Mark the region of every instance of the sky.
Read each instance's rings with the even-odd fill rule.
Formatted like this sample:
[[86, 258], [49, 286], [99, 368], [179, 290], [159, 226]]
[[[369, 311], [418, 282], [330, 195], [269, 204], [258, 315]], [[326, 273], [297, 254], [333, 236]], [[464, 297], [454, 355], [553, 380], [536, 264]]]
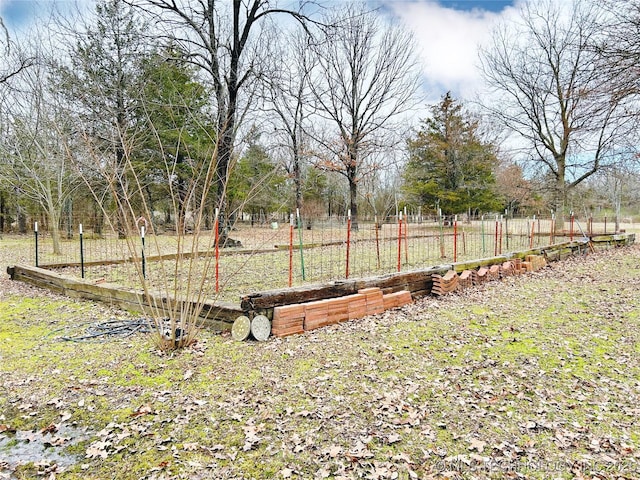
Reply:
[[[382, 11], [395, 21], [401, 23], [413, 33], [417, 44], [419, 58], [422, 63], [426, 103], [435, 104], [443, 94], [450, 90], [456, 98], [471, 100], [475, 98], [478, 91], [482, 89], [482, 79], [478, 70], [478, 46], [487, 42], [492, 26], [500, 19], [514, 14], [518, 0], [368, 0], [379, 6]], [[70, 0], [0, 0], [0, 14], [9, 28], [24, 26], [37, 15], [39, 4], [68, 1]]]
[[414, 34], [423, 68], [428, 103], [433, 104], [445, 93], [450, 90], [455, 97], [469, 100], [474, 98], [484, 85], [478, 67], [478, 47], [488, 42], [493, 26], [502, 19], [515, 15], [517, 11], [516, 0], [389, 0], [382, 4], [387, 9]]

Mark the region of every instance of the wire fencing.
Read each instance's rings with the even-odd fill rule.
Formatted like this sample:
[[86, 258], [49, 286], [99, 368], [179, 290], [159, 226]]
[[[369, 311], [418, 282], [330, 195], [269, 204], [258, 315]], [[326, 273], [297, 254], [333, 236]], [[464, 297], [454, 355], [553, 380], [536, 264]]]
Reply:
[[589, 235], [614, 233], [614, 224], [606, 217], [581, 219], [572, 215], [560, 229], [553, 218], [484, 215], [473, 218], [431, 217], [401, 214], [381, 219], [363, 218], [356, 223], [349, 215], [317, 218], [273, 217], [267, 221], [257, 222], [237, 220], [228, 235], [242, 245], [227, 249], [220, 244], [214, 230], [179, 234], [153, 226], [139, 229], [139, 237], [119, 238], [117, 232], [103, 230], [98, 233], [89, 228], [82, 229], [82, 219], [77, 219], [76, 228], [64, 234], [55, 252], [52, 233], [44, 228], [34, 229], [32, 254], [27, 262], [97, 283], [108, 282], [138, 289], [144, 281], [149, 288], [179, 292], [185, 288], [197, 288], [205, 297], [236, 302], [242, 294], [308, 284], [373, 276], [495, 256], [544, 246]]

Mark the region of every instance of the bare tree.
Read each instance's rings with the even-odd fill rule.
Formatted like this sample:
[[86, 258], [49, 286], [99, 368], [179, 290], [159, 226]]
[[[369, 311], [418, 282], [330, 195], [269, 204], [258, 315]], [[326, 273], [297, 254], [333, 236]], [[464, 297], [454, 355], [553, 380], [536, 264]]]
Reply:
[[[189, 61], [203, 70], [211, 80], [215, 94], [217, 138], [216, 176], [213, 187], [216, 194], [216, 203], [223, 221], [226, 217], [226, 187], [232, 163], [237, 132], [247, 111], [255, 100], [251, 90], [256, 78], [260, 78], [264, 58], [269, 50], [269, 37], [264, 35], [266, 28], [265, 22], [275, 15], [282, 14], [289, 16], [303, 23], [307, 21], [301, 10], [294, 10], [278, 7], [276, 0], [187, 0], [180, 2], [173, 0], [143, 0], [129, 2], [154, 16], [159, 25], [166, 28], [166, 36], [183, 50], [189, 53]], [[228, 233], [226, 227], [221, 233], [224, 242]], [[221, 221], [221, 228], [229, 224]]]
[[499, 26], [494, 32], [491, 44], [481, 51], [481, 66], [486, 80], [499, 100], [485, 107], [508, 129], [520, 136], [532, 152], [527, 160], [554, 177], [552, 207], [557, 213], [558, 224], [562, 225], [569, 191], [606, 165], [615, 161], [616, 157], [612, 154], [620, 137], [624, 136], [630, 125], [625, 116], [620, 114], [623, 109], [622, 98], [611, 86], [603, 69], [600, 54], [597, 47], [602, 41], [602, 11], [594, 4], [579, 0], [564, 3], [551, 0], [526, 2], [522, 7], [519, 20]]
[[608, 69], [610, 76], [610, 80], [621, 95], [636, 96], [640, 94], [640, 73], [637, 67], [640, 56], [640, 38], [638, 34], [640, 27], [640, 0], [621, 1], [617, 0], [605, 0], [604, 6], [608, 14], [601, 27], [603, 31], [607, 32], [598, 48], [605, 61], [604, 67]]
[[10, 37], [9, 32], [2, 18], [0, 16], [0, 51], [5, 60], [4, 64], [9, 59], [8, 65], [5, 65], [0, 71], [0, 84], [5, 84], [9, 82], [9, 80], [33, 64], [34, 59], [30, 56], [18, 51], [15, 46]]
[[[61, 26], [67, 28], [68, 37], [73, 42], [69, 47], [67, 63], [59, 62], [56, 74], [60, 90], [66, 96], [69, 115], [76, 119], [78, 128], [84, 139], [91, 140], [93, 151], [102, 155], [104, 161], [113, 162], [116, 172], [125, 170], [126, 148], [133, 148], [132, 138], [136, 135], [134, 118], [141, 91], [140, 64], [146, 49], [150, 48], [143, 35], [144, 25], [134, 10], [121, 0], [101, 0], [96, 4], [94, 16], [77, 23], [60, 18]], [[125, 236], [124, 215], [117, 210], [119, 236]], [[126, 192], [126, 183], [122, 183], [123, 191], [116, 190], [115, 205], [121, 205]]]
[[349, 194], [353, 228], [358, 229], [357, 214], [358, 184], [362, 178], [382, 167], [377, 161], [368, 162], [375, 152], [392, 145], [400, 139], [394, 134], [403, 129], [398, 120], [417, 103], [416, 93], [419, 85], [419, 77], [413, 52], [414, 48], [412, 38], [407, 32], [388, 24], [376, 12], [366, 11], [364, 4], [348, 3], [347, 5], [331, 13], [325, 23], [336, 27], [327, 31], [324, 41], [316, 49], [318, 64], [312, 83], [315, 96], [319, 105], [318, 115], [325, 120], [330, 133], [322, 139], [323, 146], [330, 153], [321, 155], [318, 165], [327, 170], [339, 172], [346, 177], [349, 185]]
[[[60, 234], [59, 230], [62, 211], [65, 204], [79, 186], [79, 182], [73, 173], [67, 151], [67, 142], [71, 124], [59, 104], [49, 80], [48, 60], [42, 50], [31, 55], [32, 61], [30, 68], [22, 71], [18, 76], [20, 87], [10, 90], [2, 113], [2, 140], [0, 144], [0, 155], [2, 159], [0, 166], [0, 180], [5, 185], [10, 185], [21, 198], [28, 200], [42, 209], [52, 236], [53, 254], [60, 254]], [[33, 40], [40, 43], [42, 38]]]
[[306, 131], [309, 118], [313, 112], [313, 99], [310, 84], [310, 76], [314, 61], [310, 47], [312, 39], [307, 33], [296, 32], [282, 35], [286, 40], [279, 45], [280, 50], [274, 58], [278, 65], [274, 65], [267, 79], [269, 105], [268, 110], [275, 114], [275, 132], [284, 139], [277, 143], [286, 151], [284, 166], [291, 177], [294, 185], [295, 206], [301, 213], [303, 209], [303, 169], [305, 161], [309, 155], [309, 139]]

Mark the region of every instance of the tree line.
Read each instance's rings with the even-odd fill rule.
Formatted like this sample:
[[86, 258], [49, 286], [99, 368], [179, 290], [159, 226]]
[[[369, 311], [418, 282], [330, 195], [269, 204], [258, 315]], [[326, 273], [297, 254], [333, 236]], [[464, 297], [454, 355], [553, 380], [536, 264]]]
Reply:
[[499, 24], [479, 54], [479, 65], [489, 88], [480, 101], [461, 100], [446, 92], [416, 126], [414, 111], [422, 106], [421, 73], [412, 36], [383, 15], [356, 1], [330, 7], [304, 1], [294, 10], [271, 0], [139, 0], [98, 0], [93, 11], [55, 12], [20, 38], [2, 26], [3, 63], [0, 72], [0, 231], [25, 230], [27, 218], [43, 220], [56, 238], [73, 230], [72, 219], [80, 214], [98, 234], [106, 223], [125, 237], [142, 215], [153, 226], [165, 225], [180, 231], [218, 227], [224, 244], [239, 213], [264, 221], [273, 212], [300, 212], [303, 216], [352, 215], [354, 229], [363, 214], [384, 217], [407, 205], [429, 212], [450, 214], [498, 211], [554, 212], [559, 220], [572, 208], [607, 204], [619, 210], [625, 202], [632, 202], [637, 144], [637, 26], [640, 21], [640, 2], [545, 1], [524, 2], [517, 18]]

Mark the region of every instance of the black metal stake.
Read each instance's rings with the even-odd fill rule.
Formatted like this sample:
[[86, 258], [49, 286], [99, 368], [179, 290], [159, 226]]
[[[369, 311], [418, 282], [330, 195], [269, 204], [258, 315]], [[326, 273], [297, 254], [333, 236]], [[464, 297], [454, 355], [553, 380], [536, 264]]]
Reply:
[[39, 266], [38, 255], [38, 225], [36, 221], [34, 224], [35, 244], [35, 266], [37, 267]]
[[145, 228], [143, 225], [141, 228], [142, 256], [141, 254], [142, 266], [142, 271], [143, 279], [146, 279], [146, 269], [145, 248]]
[[85, 278], [84, 258], [83, 243], [83, 237], [82, 224], [80, 224], [79, 229], [80, 249], [81, 274], [81, 278]]

